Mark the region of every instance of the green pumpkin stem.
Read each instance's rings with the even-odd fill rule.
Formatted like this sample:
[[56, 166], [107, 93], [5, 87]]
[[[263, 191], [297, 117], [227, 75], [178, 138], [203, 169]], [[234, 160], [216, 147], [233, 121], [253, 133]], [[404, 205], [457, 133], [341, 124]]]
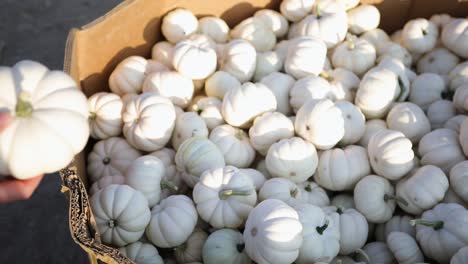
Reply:
[[238, 244], [237, 243], [236, 248], [239, 253], [242, 253], [243, 252], [245, 248], [245, 244], [243, 243], [242, 244]]
[[399, 203], [404, 204], [402, 205], [407, 206], [409, 205], [407, 201], [404, 199], [403, 198], [392, 195], [385, 194], [384, 197], [384, 201], [387, 202], [389, 200], [394, 200]]
[[33, 111], [33, 108], [30, 102], [30, 95], [25, 92], [21, 92], [17, 100], [16, 109], [15, 108], [16, 116], [22, 118], [27, 118], [31, 116]]
[[93, 121], [96, 120], [97, 116], [98, 115], [94, 112], [90, 112], [89, 115], [89, 119]]
[[252, 192], [252, 190], [248, 190], [246, 191], [230, 189], [224, 189], [226, 190], [221, 190], [219, 193], [219, 197], [221, 200], [225, 200], [229, 198], [231, 196], [247, 196], [251, 194]]
[[364, 259], [366, 263], [371, 264], [372, 264], [372, 262], [368, 255], [365, 251], [361, 249], [357, 249], [355, 252], [356, 254], [361, 255]]
[[317, 19], [320, 19], [322, 15], [321, 12], [319, 5], [318, 3], [316, 6], [316, 13]]
[[440, 221], [433, 221], [421, 219], [414, 219], [409, 221], [410, 225], [414, 226], [417, 225], [423, 225], [428, 227], [432, 227], [434, 230], [438, 230], [443, 228], [444, 224], [444, 222], [439, 220]]
[[173, 183], [169, 181], [162, 180], [160, 184], [161, 188], [162, 189], [166, 189], [174, 193], [178, 191], [178, 186], [177, 186]]
[[114, 228], [116, 226], [116, 222], [114, 220], [110, 219], [108, 222], [108, 227], [110, 228]]
[[296, 187], [295, 189], [290, 191], [290, 193], [291, 197], [296, 198], [296, 197], [298, 193], [298, 189]]
[[323, 226], [320, 226], [316, 227], [316, 231], [321, 235], [322, 235], [324, 231], [328, 228], [329, 222], [329, 220], [327, 219]]

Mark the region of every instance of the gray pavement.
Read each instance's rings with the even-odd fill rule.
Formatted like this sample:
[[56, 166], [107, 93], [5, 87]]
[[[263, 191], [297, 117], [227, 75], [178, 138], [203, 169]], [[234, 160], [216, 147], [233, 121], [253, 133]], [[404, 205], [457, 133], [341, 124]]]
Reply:
[[[62, 69], [65, 43], [68, 31], [71, 27], [78, 27], [87, 23], [105, 13], [120, 2], [120, 0], [0, 0], [0, 65], [11, 65], [22, 59], [38, 60], [52, 69]], [[88, 263], [87, 255], [71, 239], [68, 227], [68, 201], [60, 192], [60, 180], [57, 174], [46, 176], [30, 200], [0, 206], [0, 264], [21, 263], [51, 263]]]

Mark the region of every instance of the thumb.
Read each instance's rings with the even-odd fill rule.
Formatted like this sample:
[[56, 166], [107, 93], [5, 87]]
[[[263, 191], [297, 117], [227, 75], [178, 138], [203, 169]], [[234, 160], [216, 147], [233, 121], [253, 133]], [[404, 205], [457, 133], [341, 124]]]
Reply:
[[10, 125], [11, 121], [11, 117], [9, 112], [0, 112], [0, 133], [4, 130]]

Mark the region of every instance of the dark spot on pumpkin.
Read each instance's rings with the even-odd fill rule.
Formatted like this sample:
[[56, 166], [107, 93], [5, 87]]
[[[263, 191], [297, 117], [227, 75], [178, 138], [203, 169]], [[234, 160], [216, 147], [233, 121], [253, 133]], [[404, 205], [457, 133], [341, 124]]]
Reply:
[[290, 172], [290, 176], [292, 177], [296, 176], [296, 173], [294, 172]]
[[308, 125], [306, 125], [306, 130], [309, 131], [310, 130], [310, 126]]
[[375, 157], [373, 158], [375, 163], [378, 163], [378, 159], [379, 158]]
[[252, 228], [250, 232], [253, 237], [255, 237], [257, 235], [258, 231], [256, 227]]
[[181, 136], [180, 134], [179, 134], [177, 134], [177, 138], [179, 138], [180, 140]]
[[346, 117], [348, 119], [352, 119], [351, 115], [349, 114], [347, 114]]
[[110, 163], [111, 159], [109, 157], [105, 157], [102, 161], [104, 165], [108, 165]]
[[428, 60], [429, 63], [433, 63], [435, 60], [435, 58], [434, 57], [430, 57]]

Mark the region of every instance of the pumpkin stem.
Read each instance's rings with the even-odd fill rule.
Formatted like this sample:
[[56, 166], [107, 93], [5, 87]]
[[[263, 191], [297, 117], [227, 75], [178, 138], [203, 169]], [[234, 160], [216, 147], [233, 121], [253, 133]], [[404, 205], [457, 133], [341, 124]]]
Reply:
[[108, 227], [110, 228], [114, 228], [116, 225], [117, 224], [115, 220], [111, 219], [108, 221]]
[[177, 186], [173, 183], [169, 181], [162, 180], [160, 184], [161, 188], [162, 189], [166, 189], [172, 192], [173, 193], [177, 192], [178, 190], [178, 186]]
[[325, 225], [316, 227], [316, 230], [321, 236], [323, 233], [327, 228], [329, 224], [329, 220], [327, 219], [324, 224]]
[[318, 3], [317, 2], [316, 9], [316, 13], [317, 19], [320, 19], [322, 15], [321, 12], [320, 8]]
[[243, 252], [245, 248], [245, 244], [243, 243], [242, 244], [238, 244], [237, 243], [236, 248], [239, 253], [242, 253]]
[[219, 193], [219, 197], [221, 200], [225, 200], [229, 198], [231, 196], [247, 196], [251, 194], [252, 192], [252, 190], [244, 191], [240, 190], [228, 189], [224, 189], [226, 190], [221, 190]]
[[409, 221], [410, 225], [414, 226], [417, 225], [422, 225], [426, 226], [431, 227], [435, 230], [443, 229], [444, 223], [443, 221], [433, 221], [421, 219], [414, 219]]
[[305, 191], [310, 192], [312, 191], [311, 185], [309, 184], [307, 184], [305, 188], [304, 187]]
[[112, 160], [108, 157], [105, 157], [102, 161], [104, 165], [108, 165], [111, 161]]
[[291, 197], [296, 198], [297, 193], [298, 195], [298, 190], [296, 187], [295, 189], [290, 191], [290, 193]]
[[343, 214], [343, 208], [341, 207], [337, 207], [336, 213], [337, 212], [339, 215]]
[[323, 71], [318, 75], [321, 77], [326, 80], [330, 82], [334, 80], [333, 79], [327, 71]]
[[422, 33], [424, 36], [428, 34], [428, 31], [426, 29], [422, 29]]
[[244, 135], [243, 131], [239, 129], [235, 134], [235, 137], [240, 140], [243, 140], [244, 139]]
[[97, 116], [98, 115], [94, 112], [90, 112], [89, 115], [89, 119], [93, 121], [96, 120]]
[[404, 199], [400, 197], [398, 197], [393, 195], [385, 194], [384, 197], [384, 201], [387, 202], [389, 200], [394, 200], [399, 203], [404, 204], [402, 205], [407, 206], [409, 205], [407, 201]]
[[15, 112], [16, 112], [16, 116], [22, 118], [27, 118], [31, 116], [33, 111], [33, 108], [30, 102], [30, 96], [26, 91], [25, 93], [24, 91], [20, 93], [18, 98], [17, 101]]
[[371, 264], [372, 264], [372, 262], [368, 255], [365, 251], [361, 249], [357, 249], [355, 252], [356, 254], [361, 255], [364, 259], [366, 263]]

